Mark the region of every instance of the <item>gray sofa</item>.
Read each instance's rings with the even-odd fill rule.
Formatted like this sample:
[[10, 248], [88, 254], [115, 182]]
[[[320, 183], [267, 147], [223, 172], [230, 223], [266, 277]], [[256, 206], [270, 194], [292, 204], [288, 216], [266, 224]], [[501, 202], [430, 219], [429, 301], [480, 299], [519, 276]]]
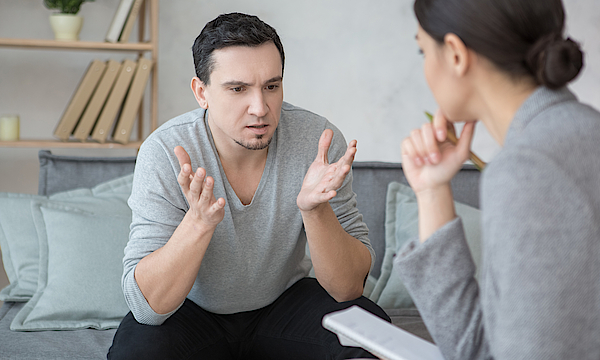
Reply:
[[[9, 327], [14, 317], [26, 303], [22, 302], [5, 302], [0, 311], [0, 359], [104, 359], [116, 329], [103, 330], [85, 329], [66, 331], [11, 331]], [[56, 156], [47, 151], [42, 150], [39, 154], [40, 164], [39, 195], [48, 195], [67, 190], [82, 187], [90, 188], [108, 180], [132, 173], [136, 157], [101, 158]], [[400, 163], [366, 162], [355, 162], [353, 169], [354, 182], [352, 187], [357, 195], [358, 206], [370, 230], [370, 238], [377, 255], [377, 261], [370, 277], [377, 279], [381, 273], [381, 266], [386, 246], [385, 237], [386, 198], [388, 184], [394, 180], [406, 184]], [[478, 185], [480, 173], [473, 166], [465, 165], [453, 181], [453, 189], [456, 200], [478, 208]], [[385, 309], [392, 319], [394, 324], [427, 340], [432, 341], [416, 309], [408, 308]]]

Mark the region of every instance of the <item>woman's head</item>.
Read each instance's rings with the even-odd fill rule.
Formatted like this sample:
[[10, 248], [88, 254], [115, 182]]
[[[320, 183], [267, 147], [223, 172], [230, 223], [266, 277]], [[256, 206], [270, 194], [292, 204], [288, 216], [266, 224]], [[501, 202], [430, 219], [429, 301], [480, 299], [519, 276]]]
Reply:
[[492, 62], [497, 68], [515, 78], [533, 77], [536, 83], [551, 88], [558, 88], [565, 85], [577, 76], [583, 65], [583, 55], [577, 43], [563, 37], [565, 17], [562, 0], [415, 0], [414, 11], [421, 28], [439, 43], [443, 43], [446, 34], [456, 34], [467, 47]]

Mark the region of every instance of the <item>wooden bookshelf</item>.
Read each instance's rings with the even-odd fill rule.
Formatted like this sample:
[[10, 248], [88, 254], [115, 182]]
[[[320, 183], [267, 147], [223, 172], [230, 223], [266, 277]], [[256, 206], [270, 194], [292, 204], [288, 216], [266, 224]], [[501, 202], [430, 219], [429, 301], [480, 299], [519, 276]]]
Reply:
[[[150, 89], [149, 99], [150, 103], [150, 119], [148, 124], [150, 132], [154, 131], [158, 125], [158, 0], [145, 0], [138, 14], [138, 42], [118, 43], [83, 41], [59, 41], [47, 39], [34, 39], [0, 38], [0, 48], [37, 49], [56, 51], [111, 51], [137, 53], [139, 58], [148, 52], [153, 62], [149, 81]], [[120, 144], [115, 142], [99, 143], [91, 141], [84, 142], [72, 140], [64, 141], [49, 139], [24, 139], [17, 141], [0, 141], [0, 147], [25, 148], [91, 148], [114, 149], [138, 149], [143, 140], [131, 141], [126, 144]], [[143, 99], [138, 114], [138, 139], [143, 139], [145, 127], [144, 122]], [[145, 41], [146, 29], [146, 11], [148, 11], [149, 27], [149, 40]]]

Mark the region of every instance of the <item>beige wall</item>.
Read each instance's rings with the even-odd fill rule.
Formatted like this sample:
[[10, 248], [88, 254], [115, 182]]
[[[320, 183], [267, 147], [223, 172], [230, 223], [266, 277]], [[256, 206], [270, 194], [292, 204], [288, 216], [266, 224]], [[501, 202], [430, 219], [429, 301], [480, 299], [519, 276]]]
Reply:
[[[235, 11], [254, 13], [278, 29], [286, 51], [285, 100], [326, 116], [343, 131], [347, 139], [358, 139], [357, 160], [400, 161], [399, 144], [409, 131], [424, 122], [423, 109], [435, 110], [435, 104], [422, 76], [422, 63], [414, 38], [416, 24], [412, 12], [412, 0], [383, 0], [371, 1], [339, 0], [317, 1], [266, 0], [254, 1], [231, 0], [175, 1], [161, 1], [159, 17], [159, 124], [197, 106], [189, 90], [189, 81], [194, 74], [190, 46], [205, 23], [221, 13]], [[93, 58], [123, 58], [122, 54], [98, 52], [75, 52], [11, 49], [1, 48], [0, 53], [0, 113], [20, 113], [23, 138], [51, 138], [52, 133], [89, 61]], [[585, 70], [572, 87], [582, 100], [600, 109], [600, 2], [596, 0], [565, 0], [569, 34], [582, 42], [587, 54]], [[53, 38], [48, 21], [49, 10], [43, 7], [42, 0], [0, 0], [0, 37]], [[14, 149], [0, 148], [0, 191], [36, 193], [37, 189], [37, 149]], [[119, 0], [98, 0], [83, 4], [81, 14], [86, 18], [80, 39], [92, 41], [103, 40]], [[491, 159], [499, 147], [479, 125], [473, 149], [485, 160]], [[53, 153], [97, 156], [112, 155], [131, 155], [133, 151], [55, 149]]]

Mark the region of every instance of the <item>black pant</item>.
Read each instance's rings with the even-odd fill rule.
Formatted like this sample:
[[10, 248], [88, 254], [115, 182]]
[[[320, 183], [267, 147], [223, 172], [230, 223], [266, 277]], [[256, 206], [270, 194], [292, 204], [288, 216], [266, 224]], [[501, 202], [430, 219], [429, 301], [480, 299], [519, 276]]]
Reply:
[[210, 313], [187, 299], [179, 310], [159, 326], [151, 326], [138, 323], [130, 312], [122, 321], [116, 333], [107, 359], [208, 359], [212, 360], [227, 359], [266, 359], [288, 360], [370, 358], [376, 358], [361, 348], [345, 347], [341, 346], [335, 334], [323, 328], [321, 322], [325, 314], [357, 305], [390, 322], [390, 320], [383, 310], [367, 298], [361, 297], [353, 301], [338, 303], [312, 278], [304, 278], [285, 291], [275, 302], [264, 308], [252, 311], [223, 315]]

